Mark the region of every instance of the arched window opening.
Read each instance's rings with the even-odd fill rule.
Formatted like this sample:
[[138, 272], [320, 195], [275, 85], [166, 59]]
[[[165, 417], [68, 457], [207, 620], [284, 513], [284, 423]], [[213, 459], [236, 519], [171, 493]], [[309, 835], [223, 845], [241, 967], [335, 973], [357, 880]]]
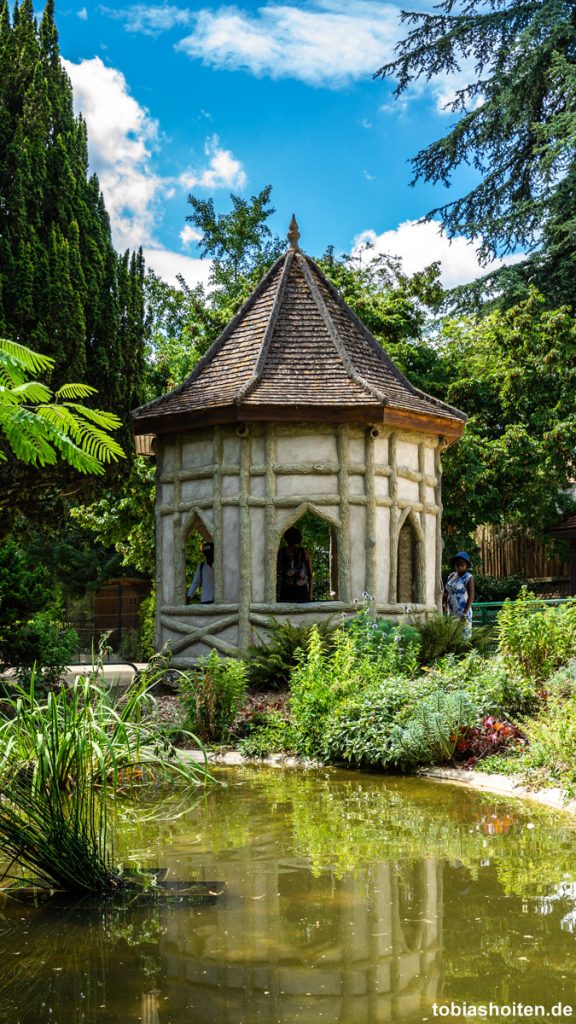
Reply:
[[400, 531], [398, 542], [397, 583], [397, 602], [403, 604], [418, 603], [417, 555], [417, 545], [414, 527], [410, 522], [406, 520]]
[[335, 528], [328, 522], [312, 512], [306, 512], [284, 535], [278, 552], [277, 569], [277, 602], [327, 601], [338, 599], [338, 571], [336, 533]]
[[214, 599], [214, 548], [212, 538], [202, 523], [195, 518], [187, 534], [185, 544], [185, 587], [187, 603], [213, 603]]

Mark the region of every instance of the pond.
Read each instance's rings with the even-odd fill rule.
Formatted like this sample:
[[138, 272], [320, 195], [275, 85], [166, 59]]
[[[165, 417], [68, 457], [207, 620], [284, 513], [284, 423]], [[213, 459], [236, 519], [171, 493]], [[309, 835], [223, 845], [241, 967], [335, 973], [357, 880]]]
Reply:
[[176, 896], [157, 903], [117, 905], [90, 900], [69, 907], [60, 899], [39, 907], [9, 900], [0, 905], [0, 1020], [9, 1024], [274, 1024], [370, 1024], [483, 1018], [502, 1020], [547, 1014], [557, 1020], [576, 1014], [576, 836], [572, 819], [516, 801], [508, 801], [422, 780], [328, 770], [298, 771], [260, 768], [219, 771], [218, 778], [225, 783], [187, 809], [176, 794], [164, 798], [169, 821], [159, 824], [147, 806], [124, 814], [118, 858], [125, 864], [167, 868], [168, 881], [206, 880], [212, 901], [197, 905]]

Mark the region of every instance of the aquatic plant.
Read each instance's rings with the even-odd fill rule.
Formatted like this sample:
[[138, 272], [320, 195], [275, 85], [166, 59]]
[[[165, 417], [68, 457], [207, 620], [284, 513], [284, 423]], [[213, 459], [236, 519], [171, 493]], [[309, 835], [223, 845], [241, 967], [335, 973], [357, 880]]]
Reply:
[[206, 766], [181, 758], [161, 731], [153, 714], [154, 702], [145, 679], [138, 682], [120, 697], [82, 676], [70, 687], [41, 699], [35, 695], [33, 678], [28, 692], [15, 685], [12, 696], [1, 703], [4, 716], [0, 723], [0, 851], [14, 864], [33, 869], [39, 878], [70, 890], [104, 892], [117, 890], [123, 883], [110, 867], [111, 849], [110, 822], [116, 796], [130, 794], [161, 779], [173, 778], [195, 786], [209, 778]]

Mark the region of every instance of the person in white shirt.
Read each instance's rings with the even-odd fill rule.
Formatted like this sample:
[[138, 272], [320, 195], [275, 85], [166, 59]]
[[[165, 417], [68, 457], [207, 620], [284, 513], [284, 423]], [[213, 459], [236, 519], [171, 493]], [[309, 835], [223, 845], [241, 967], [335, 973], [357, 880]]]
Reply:
[[187, 592], [187, 598], [191, 600], [199, 589], [200, 591], [200, 603], [205, 604], [209, 604], [214, 603], [214, 543], [205, 541], [202, 545], [202, 551], [204, 559], [197, 568], [190, 586]]

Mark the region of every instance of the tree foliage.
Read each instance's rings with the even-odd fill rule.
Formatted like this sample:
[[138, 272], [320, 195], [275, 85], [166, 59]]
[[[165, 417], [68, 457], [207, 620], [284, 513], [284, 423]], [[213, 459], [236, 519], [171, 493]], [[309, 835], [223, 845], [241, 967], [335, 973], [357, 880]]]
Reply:
[[269, 205], [272, 187], [268, 185], [261, 192], [247, 200], [231, 193], [232, 211], [216, 215], [212, 198], [204, 201], [189, 194], [188, 201], [194, 211], [187, 218], [201, 234], [198, 244], [201, 256], [213, 258], [211, 281], [216, 289], [225, 289], [230, 296], [245, 290], [245, 279], [267, 268], [285, 249], [285, 243], [274, 235], [266, 222], [275, 211]]
[[140, 402], [143, 379], [142, 296], [143, 264], [141, 254], [119, 258], [112, 247], [109, 222], [97, 178], [88, 176], [87, 134], [84, 119], [74, 116], [71, 84], [60, 59], [53, 0], [47, 2], [38, 27], [31, 0], [16, 5], [11, 22], [7, 3], [0, 0], [0, 332], [53, 359], [50, 385], [57, 389], [70, 378], [87, 382], [98, 389], [102, 405], [128, 421], [128, 412]]
[[444, 0], [433, 13], [417, 12], [402, 14], [411, 30], [397, 49], [398, 57], [375, 72], [378, 77], [393, 76], [397, 82], [395, 93], [400, 96], [419, 78], [429, 80], [438, 75], [469, 73], [469, 84], [457, 90], [447, 108], [460, 116], [445, 136], [420, 151], [413, 159], [414, 179], [449, 185], [455, 169], [466, 164], [478, 171], [480, 180], [469, 193], [430, 211], [428, 219], [439, 215], [450, 237], [461, 233], [480, 242], [480, 255], [484, 260], [522, 248], [539, 252], [502, 281], [506, 284], [537, 283], [552, 305], [576, 301], [576, 22], [571, 0], [463, 0]]
[[[17, 459], [34, 466], [54, 465], [60, 458], [82, 473], [103, 474], [104, 464], [125, 457], [122, 448], [108, 433], [120, 427], [120, 420], [114, 414], [89, 408], [77, 400], [95, 394], [95, 389], [85, 384], [63, 384], [55, 394], [43, 383], [27, 379], [30, 373], [50, 371], [54, 361], [14, 342], [0, 338], [0, 432]], [[0, 449], [0, 460], [6, 460], [6, 453]]]
[[539, 530], [555, 521], [561, 511], [573, 508], [570, 492], [575, 470], [576, 434], [576, 320], [567, 307], [548, 311], [541, 296], [534, 291], [526, 301], [507, 311], [496, 310], [483, 317], [446, 321], [439, 344], [444, 375], [443, 398], [467, 412], [469, 419], [462, 439], [447, 451], [444, 461], [443, 498], [445, 527], [464, 538], [482, 523], [513, 522]]

